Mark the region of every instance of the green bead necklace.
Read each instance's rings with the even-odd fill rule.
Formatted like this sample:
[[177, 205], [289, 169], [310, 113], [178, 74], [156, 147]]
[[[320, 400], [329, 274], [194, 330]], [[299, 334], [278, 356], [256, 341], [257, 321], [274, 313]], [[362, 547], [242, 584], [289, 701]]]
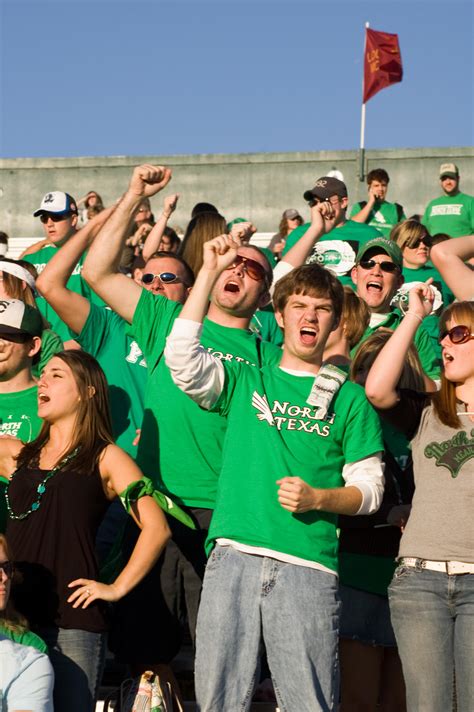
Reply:
[[12, 481], [18, 470], [14, 471], [11, 477], [5, 492], [5, 498], [10, 519], [22, 520], [28, 517], [32, 513], [38, 510], [40, 506], [42, 496], [46, 490], [46, 484], [55, 474], [72, 460], [77, 454], [79, 450], [78, 446], [74, 451], [65, 457], [51, 470], [50, 470], [36, 488], [37, 498], [26, 512], [19, 514], [15, 514], [12, 509], [9, 498], [8, 491]]

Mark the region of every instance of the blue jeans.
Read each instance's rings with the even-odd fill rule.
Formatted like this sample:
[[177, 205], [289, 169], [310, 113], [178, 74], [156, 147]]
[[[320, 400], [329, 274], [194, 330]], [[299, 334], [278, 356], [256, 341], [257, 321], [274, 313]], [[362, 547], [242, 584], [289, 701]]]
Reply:
[[262, 639], [264, 643], [280, 712], [310, 712], [334, 710], [338, 699], [338, 663], [337, 658], [339, 607], [337, 596], [337, 577], [322, 571], [285, 563], [269, 558], [242, 553], [229, 547], [216, 546], [207, 564], [198, 616], [195, 677], [198, 708], [201, 712], [243, 712], [250, 708], [259, 662], [259, 656]]
[[455, 670], [457, 707], [458, 712], [472, 712], [474, 708], [474, 675], [472, 667], [474, 656], [474, 574], [448, 575], [444, 573], [399, 566], [396, 570], [389, 591], [392, 624], [394, 628], [402, 663], [407, 693], [407, 707], [410, 712], [445, 712], [452, 709], [453, 689], [453, 670]]
[[95, 704], [105, 659], [105, 634], [95, 633], [82, 630], [49, 627], [38, 629], [38, 633], [48, 645], [50, 659], [53, 666], [55, 678], [54, 693], [54, 712], [92, 712], [95, 708]]

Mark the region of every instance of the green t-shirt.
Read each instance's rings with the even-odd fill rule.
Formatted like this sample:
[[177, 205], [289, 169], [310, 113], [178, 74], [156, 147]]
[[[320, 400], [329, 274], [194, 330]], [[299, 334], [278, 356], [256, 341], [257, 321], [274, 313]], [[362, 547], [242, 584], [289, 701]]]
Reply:
[[314, 407], [306, 403], [315, 377], [293, 375], [273, 366], [265, 366], [260, 369], [245, 367], [239, 369], [232, 363], [224, 362], [226, 377], [224, 389], [213, 409], [228, 418], [228, 425], [215, 511], [212, 519], [207, 545], [208, 550], [217, 538], [227, 538], [245, 545], [260, 547], [319, 563], [337, 572], [337, 514], [313, 511], [302, 514], [291, 513], [278, 504], [276, 480], [286, 476], [299, 476], [312, 487], [333, 488], [345, 486], [342, 474], [344, 465], [365, 458], [383, 450], [379, 418], [367, 400], [361, 386], [348, 382], [344, 383], [332, 401], [326, 420], [316, 420]]
[[41, 336], [41, 346], [39, 362], [33, 365], [32, 370], [33, 375], [35, 378], [39, 378], [43, 369], [50, 359], [51, 357], [60, 352], [63, 351], [64, 347], [62, 340], [55, 332], [50, 329], [44, 329]]
[[75, 338], [84, 350], [96, 358], [104, 371], [109, 385], [109, 397], [113, 429], [117, 444], [135, 459], [137, 454], [137, 446], [132, 444], [137, 435], [136, 431], [141, 428], [144, 410], [144, 398], [147, 375], [146, 364], [139, 346], [128, 334], [128, 324], [115, 312], [91, 304], [88, 318], [80, 334], [76, 335], [70, 331], [70, 338]]
[[[176, 318], [180, 313], [183, 306], [159, 295], [155, 295], [143, 290], [135, 312], [130, 331], [142, 350], [148, 366], [148, 378], [145, 395], [145, 411], [138, 451], [137, 462], [144, 474], [151, 478], [157, 487], [170, 495], [180, 504], [197, 507], [213, 508], [221, 464], [222, 450], [227, 423], [219, 415], [202, 410], [173, 383], [163, 355], [166, 339]], [[234, 328], [222, 327], [206, 318], [201, 341], [209, 351], [222, 360], [259, 365], [263, 363], [278, 363], [281, 357], [281, 350], [272, 344], [263, 342], [252, 332]]]
[[[13, 393], [0, 394], [0, 437], [5, 436], [15, 437], [25, 443], [31, 441], [38, 435], [42, 422], [37, 413], [38, 406], [37, 397], [38, 390], [36, 385], [30, 388]], [[6, 528], [7, 515], [6, 504], [4, 495], [5, 483], [0, 481], [0, 532], [4, 532]]]
[[11, 640], [22, 645], [30, 646], [45, 654], [48, 654], [48, 647], [44, 641], [44, 640], [34, 633], [28, 630], [20, 632], [11, 630], [10, 628], [3, 625], [0, 618], [0, 634], [1, 634], [7, 637]]
[[257, 311], [252, 318], [250, 325], [250, 330], [258, 334], [263, 341], [267, 341], [281, 347], [284, 340], [283, 333], [276, 321], [273, 309], [258, 310]]
[[[321, 238], [315, 245], [306, 262], [307, 264], [316, 262], [329, 269], [338, 277], [342, 284], [354, 287], [350, 273], [355, 264], [356, 256], [360, 246], [372, 239], [378, 237], [381, 233], [373, 227], [347, 219], [343, 225], [335, 228]], [[310, 222], [296, 228], [288, 235], [283, 253], [283, 257], [288, 251], [305, 233], [310, 226]]]
[[474, 233], [474, 197], [460, 192], [454, 196], [444, 195], [431, 201], [427, 206], [421, 221], [431, 235], [439, 233], [444, 233], [454, 237], [470, 235]]
[[[414, 344], [417, 350], [424, 371], [431, 379], [436, 380], [440, 379], [441, 372], [439, 360], [428, 332], [422, 324], [417, 330], [414, 341]], [[386, 317], [386, 319], [375, 327], [367, 327], [367, 328], [358, 344], [351, 350], [351, 356], [353, 357], [362, 343], [368, 338], [379, 328], [394, 330], [402, 320], [403, 316], [398, 310], [392, 310]]]
[[42, 421], [38, 416], [37, 412], [38, 408], [37, 397], [37, 386], [35, 385], [27, 389], [13, 393], [8, 393], [0, 394], [0, 436], [10, 436], [18, 438], [24, 443], [32, 441], [37, 435], [41, 427]]
[[402, 274], [405, 280], [402, 286], [395, 295], [392, 301], [392, 306], [401, 308], [405, 312], [408, 308], [408, 297], [409, 291], [419, 283], [423, 283], [429, 278], [433, 279], [432, 287], [434, 291], [435, 297], [432, 314], [423, 320], [423, 326], [431, 338], [432, 344], [438, 359], [441, 359], [441, 347], [438, 340], [439, 334], [439, 317], [443, 310], [453, 302], [455, 298], [448, 286], [447, 286], [434, 266], [429, 263], [417, 269], [403, 267]]
[[[81, 275], [83, 265], [86, 255], [83, 254], [74, 269], [66, 285], [68, 289], [85, 297], [99, 306], [105, 306], [105, 303], [92, 291], [87, 283], [83, 279]], [[63, 322], [50, 305], [43, 297], [39, 296], [36, 299], [38, 307], [43, 315], [49, 323], [52, 330], [56, 332], [63, 341], [71, 339], [67, 325]], [[23, 259], [34, 265], [39, 275], [60, 248], [53, 246], [47, 246], [33, 254], [25, 256]]]
[[[385, 201], [380, 202], [376, 201], [373, 206], [365, 223], [366, 224], [379, 230], [385, 237], [389, 237], [390, 233], [394, 226], [406, 218], [404, 211], [402, 206], [396, 203], [392, 203]], [[350, 213], [350, 217], [352, 217], [360, 212], [367, 203], [358, 202], [354, 205]]]

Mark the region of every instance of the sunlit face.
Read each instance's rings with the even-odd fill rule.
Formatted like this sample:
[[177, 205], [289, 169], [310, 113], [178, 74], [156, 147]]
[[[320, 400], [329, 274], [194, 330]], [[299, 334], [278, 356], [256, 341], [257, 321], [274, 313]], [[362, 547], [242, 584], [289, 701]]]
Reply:
[[37, 337], [31, 337], [26, 335], [2, 333], [0, 324], [0, 382], [5, 382], [9, 381], [26, 369], [30, 368], [34, 354], [38, 351], [41, 345], [41, 340]]
[[368, 256], [363, 258], [372, 260], [374, 264], [371, 268], [365, 269], [359, 264], [352, 269], [351, 276], [354, 283], [357, 287], [357, 295], [365, 301], [371, 312], [378, 313], [387, 313], [390, 309], [390, 303], [396, 291], [403, 283], [403, 278], [398, 268], [393, 272], [384, 271], [379, 264], [385, 262], [393, 263], [393, 259], [385, 253], [371, 254], [369, 250]]
[[[0, 567], [0, 612], [5, 610], [8, 602], [10, 593], [11, 585], [11, 577], [7, 575], [4, 569]], [[7, 562], [8, 560], [7, 554], [4, 546], [0, 543], [0, 565]]]
[[151, 274], [158, 275], [164, 273], [171, 273], [175, 274], [179, 281], [170, 283], [163, 283], [157, 275], [151, 284], [140, 283], [143, 287], [154, 294], [160, 294], [171, 300], [183, 304], [188, 296], [190, 289], [185, 282], [186, 276], [184, 266], [177, 260], [171, 257], [165, 257], [153, 258], [148, 261], [142, 271], [142, 276], [145, 274]]
[[415, 247], [409, 247], [407, 243], [404, 247], [402, 251], [404, 266], [414, 269], [420, 268], [428, 262], [430, 253], [430, 248], [422, 241]]
[[275, 312], [275, 317], [279, 325], [284, 331], [284, 356], [281, 363], [285, 366], [298, 368], [298, 363], [303, 362], [307, 364], [317, 364], [321, 362], [327, 339], [332, 329], [336, 327], [333, 305], [329, 297], [314, 297], [309, 295], [293, 294], [289, 298], [282, 312]]
[[384, 181], [373, 180], [370, 184], [369, 190], [373, 191], [379, 201], [384, 201], [386, 197], [388, 189], [388, 184]]
[[460, 177], [442, 176], [440, 180], [441, 186], [445, 194], [449, 196], [454, 195], [458, 192], [459, 178]]
[[[474, 338], [471, 338], [464, 343], [453, 344], [448, 335], [441, 340], [442, 356], [445, 377], [452, 382], [462, 384], [468, 380], [474, 378]], [[446, 330], [450, 330], [454, 326], [458, 325], [457, 321], [451, 320], [446, 325]], [[470, 330], [474, 335], [474, 327]]]
[[[45, 212], [40, 216], [45, 236], [49, 242], [57, 246], [61, 245], [69, 239], [75, 232], [77, 221], [77, 215], [73, 214], [62, 216], [60, 220], [53, 220], [52, 214]], [[58, 217], [54, 214], [54, 218]]]
[[38, 416], [51, 423], [77, 415], [81, 398], [77, 384], [71, 368], [63, 361], [57, 357], [52, 357], [43, 370], [38, 383]]
[[[245, 262], [234, 267], [223, 271], [219, 277], [213, 289], [211, 297], [212, 303], [221, 310], [231, 315], [242, 317], [251, 316], [257, 307], [262, 306], [266, 302], [267, 288], [265, 280], [256, 280], [251, 277], [245, 268]], [[268, 265], [264, 256], [257, 250], [249, 246], [241, 246], [236, 253], [259, 263], [268, 275]]]

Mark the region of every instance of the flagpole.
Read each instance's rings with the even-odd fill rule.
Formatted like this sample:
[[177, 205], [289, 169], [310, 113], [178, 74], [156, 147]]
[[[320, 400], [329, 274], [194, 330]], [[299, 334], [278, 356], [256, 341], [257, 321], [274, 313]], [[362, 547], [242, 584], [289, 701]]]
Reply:
[[[359, 162], [359, 179], [362, 183], [365, 178], [364, 172], [365, 166], [365, 129], [366, 109], [366, 105], [363, 101], [362, 105], [361, 116], [361, 130], [360, 139]], [[366, 44], [366, 40], [367, 34], [365, 31], [364, 46], [363, 78], [363, 93], [364, 91], [364, 72], [365, 66]], [[365, 29], [369, 28], [369, 22], [365, 22]]]

